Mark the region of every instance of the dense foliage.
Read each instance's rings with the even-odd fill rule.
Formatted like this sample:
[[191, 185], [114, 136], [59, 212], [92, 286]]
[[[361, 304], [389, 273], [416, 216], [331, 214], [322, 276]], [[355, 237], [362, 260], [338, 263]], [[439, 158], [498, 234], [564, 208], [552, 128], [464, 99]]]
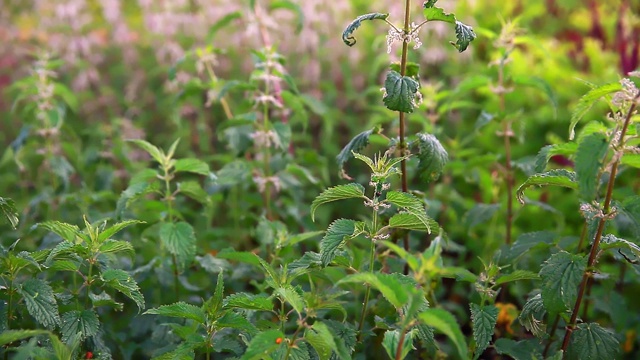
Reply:
[[63, 0], [59, 1], [9, 0], [0, 3], [0, 172], [0, 354], [5, 359], [507, 359], [636, 359], [640, 350], [640, 204], [638, 173], [640, 166], [640, 6], [632, 1], [429, 1], [211, 0]]

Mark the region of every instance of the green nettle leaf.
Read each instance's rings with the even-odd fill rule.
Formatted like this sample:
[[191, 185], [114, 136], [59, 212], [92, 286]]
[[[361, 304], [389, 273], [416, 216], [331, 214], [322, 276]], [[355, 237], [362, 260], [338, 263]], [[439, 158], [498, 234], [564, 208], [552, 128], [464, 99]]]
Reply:
[[327, 203], [339, 200], [353, 198], [366, 198], [364, 194], [365, 190], [363, 186], [359, 184], [355, 183], [349, 183], [351, 184], [341, 185], [329, 188], [324, 191], [317, 197], [313, 200], [311, 207], [311, 216], [313, 222], [314, 218], [315, 212], [319, 206]]
[[577, 296], [577, 289], [586, 268], [586, 259], [580, 256], [571, 254], [565, 251], [560, 251], [549, 258], [543, 265], [539, 273], [542, 279], [542, 291], [541, 293], [544, 305], [548, 312], [555, 314], [563, 313], [573, 305]]
[[245, 293], [238, 293], [227, 296], [223, 303], [224, 308], [237, 308], [249, 310], [262, 311], [271, 311], [273, 308], [273, 303], [270, 297], [265, 295], [256, 295]]
[[320, 242], [320, 250], [322, 265], [324, 267], [328, 266], [336, 256], [339, 250], [345, 245], [348, 240], [353, 238], [356, 231], [356, 224], [355, 220], [341, 219], [336, 220], [329, 226], [325, 235]]
[[198, 174], [202, 175], [207, 176], [209, 175], [210, 171], [208, 164], [201, 160], [194, 158], [185, 158], [176, 160], [174, 166], [174, 170], [176, 173], [181, 172], [186, 172]]
[[19, 220], [19, 214], [15, 205], [15, 203], [12, 199], [8, 198], [4, 198], [0, 197], [0, 212], [4, 215], [4, 219], [8, 221], [14, 229], [17, 227]]
[[521, 205], [525, 203], [524, 195], [524, 191], [531, 186], [559, 186], [574, 189], [578, 189], [578, 184], [576, 181], [576, 173], [563, 169], [556, 169], [544, 173], [532, 175], [517, 189], [516, 196]]
[[567, 349], [566, 356], [567, 360], [602, 359], [616, 359], [620, 348], [619, 343], [615, 335], [610, 331], [603, 328], [597, 323], [580, 323], [573, 332], [571, 336], [569, 345]]
[[474, 303], [470, 304], [472, 326], [473, 324], [473, 336], [476, 343], [476, 347], [474, 359], [477, 359], [484, 351], [488, 346], [494, 333], [494, 331], [499, 311], [497, 307], [493, 305], [484, 306], [482, 307]]
[[269, 330], [260, 333], [253, 338], [249, 344], [241, 360], [256, 360], [269, 358], [267, 355], [275, 350], [279, 347], [277, 340], [279, 338], [283, 338], [284, 334], [279, 330]]
[[415, 100], [416, 94], [420, 86], [418, 82], [409, 76], [403, 76], [399, 73], [393, 70], [388, 72], [385, 82], [385, 94], [383, 98], [384, 105], [390, 110], [403, 112], [411, 114], [416, 106]]
[[120, 253], [124, 253], [132, 258], [134, 257], [135, 251], [133, 247], [130, 243], [126, 241], [114, 240], [107, 240], [101, 244], [99, 248], [99, 251], [104, 254], [108, 254], [111, 253], [115, 254]]
[[102, 280], [106, 286], [110, 287], [120, 292], [135, 302], [139, 309], [142, 310], [145, 308], [144, 298], [136, 282], [129, 274], [122, 270], [118, 269], [110, 269], [105, 271], [101, 274]]
[[461, 359], [468, 359], [467, 346], [464, 335], [462, 333], [460, 327], [452, 314], [442, 309], [428, 309], [428, 310], [420, 314], [419, 319], [425, 324], [446, 335], [453, 342], [458, 354]]
[[548, 162], [552, 156], [557, 155], [572, 156], [577, 150], [577, 144], [573, 142], [559, 144], [549, 145], [543, 147], [536, 156], [534, 168], [535, 172], [539, 173], [543, 172], [546, 168]]
[[129, 141], [137, 145], [144, 150], [155, 160], [160, 164], [163, 164], [165, 160], [165, 155], [163, 151], [154, 145], [144, 140], [136, 139], [132, 139], [127, 141]]
[[253, 336], [258, 333], [258, 329], [250, 322], [246, 319], [246, 315], [233, 312], [224, 312], [224, 315], [217, 319], [216, 324], [219, 328], [231, 328], [240, 330], [244, 331]]
[[17, 292], [23, 297], [28, 313], [35, 318], [37, 322], [50, 329], [60, 324], [60, 317], [58, 307], [54, 295], [53, 290], [48, 283], [40, 279], [27, 279], [21, 286], [17, 288]]
[[546, 311], [541, 294], [538, 294], [528, 299], [523, 308], [519, 316], [519, 322], [529, 331], [535, 336], [541, 338], [546, 335], [546, 324], [543, 322]]
[[401, 309], [409, 300], [409, 295], [416, 290], [406, 279], [405, 275], [397, 274], [371, 273], [367, 272], [348, 275], [337, 282], [336, 285], [351, 283], [356, 283], [358, 284], [367, 283], [373, 288], [377, 290], [397, 309]]
[[389, 191], [386, 196], [386, 201], [394, 205], [411, 213], [416, 213], [420, 214], [425, 212], [424, 203], [423, 201], [414, 195], [409, 193], [398, 191]]
[[49, 221], [38, 224], [38, 226], [46, 229], [60, 236], [64, 240], [72, 243], [76, 243], [76, 238], [79, 237], [85, 238], [78, 227], [78, 226], [65, 223], [57, 221]]
[[436, 221], [430, 218], [426, 214], [404, 213], [399, 213], [392, 216], [389, 220], [389, 227], [394, 228], [410, 230], [423, 231], [428, 233], [432, 233], [434, 229], [439, 229], [439, 226]]
[[575, 137], [575, 126], [594, 105], [597, 101], [603, 97], [615, 92], [619, 91], [623, 88], [620, 83], [612, 83], [604, 85], [592, 89], [583, 96], [578, 103], [571, 116], [570, 131], [570, 141]]
[[454, 14], [449, 13], [445, 13], [443, 9], [441, 8], [431, 6], [427, 6], [427, 3], [425, 3], [423, 12], [425, 17], [427, 21], [441, 21], [453, 24], [457, 23], [456, 22], [456, 18]]
[[351, 359], [349, 352], [341, 351], [338, 346], [331, 331], [327, 325], [320, 321], [316, 321], [311, 328], [306, 331], [304, 338], [314, 348], [318, 354], [319, 360], [329, 360], [333, 351], [340, 360], [344, 360]]
[[209, 315], [216, 314], [221, 309], [223, 305], [224, 289], [224, 281], [223, 272], [220, 272], [217, 279], [215, 291], [213, 296], [206, 302], [204, 307]]
[[208, 204], [210, 201], [209, 195], [202, 187], [199, 182], [193, 181], [182, 182], [178, 183], [177, 187], [179, 192], [192, 199], [202, 204]]
[[376, 128], [367, 130], [360, 133], [350, 140], [340, 152], [336, 158], [337, 163], [342, 172], [345, 163], [350, 159], [353, 158], [353, 152], [357, 153], [366, 147], [369, 143], [369, 136], [375, 132]]
[[123, 304], [115, 301], [110, 295], [105, 292], [103, 292], [100, 294], [89, 293], [89, 297], [91, 301], [94, 308], [105, 306], [111, 307], [118, 311], [122, 311], [123, 307]]
[[297, 312], [298, 316], [303, 313], [306, 307], [305, 300], [297, 289], [290, 285], [285, 285], [275, 290], [275, 295], [282, 298], [287, 303]]
[[603, 159], [607, 153], [608, 147], [607, 137], [601, 133], [593, 133], [583, 138], [578, 145], [575, 161], [575, 168], [577, 177], [579, 193], [582, 200], [586, 202], [590, 202], [595, 199], [597, 193], [598, 187], [597, 183], [599, 178], [598, 173], [602, 167]]
[[615, 236], [611, 234], [608, 234], [601, 238], [600, 250], [618, 250], [623, 249], [631, 251], [636, 258], [640, 258], [640, 246], [632, 242]]
[[495, 281], [495, 286], [501, 285], [508, 282], [523, 280], [539, 280], [540, 276], [536, 273], [530, 271], [524, 270], [516, 270], [511, 273], [499, 276]]
[[[400, 341], [400, 332], [397, 330], [387, 330], [384, 335], [383, 339], [382, 344], [388, 355], [390, 359], [398, 359], [396, 356], [397, 351]], [[404, 359], [413, 348], [412, 342], [412, 334], [408, 332], [405, 336], [403, 340], [403, 344], [399, 360], [400, 359]]]
[[465, 24], [457, 20], [455, 24], [455, 29], [457, 40], [455, 44], [451, 43], [458, 49], [459, 53], [465, 51], [470, 43], [477, 37], [472, 27]]
[[621, 164], [636, 168], [640, 168], [640, 154], [626, 153], [625, 153], [621, 159]]
[[144, 221], [132, 220], [128, 220], [117, 223], [110, 227], [100, 232], [98, 236], [98, 242], [102, 242], [110, 238], [127, 227], [132, 225], [145, 223]]
[[421, 179], [427, 182], [434, 181], [438, 179], [448, 161], [448, 154], [437, 138], [433, 135], [429, 134], [418, 134], [418, 137], [416, 141], [418, 148], [417, 156], [419, 160], [418, 169]]
[[48, 331], [44, 330], [6, 330], [1, 332], [0, 333], [0, 346], [3, 346], [21, 340], [36, 336], [43, 335], [47, 335], [52, 334]]
[[182, 302], [178, 302], [173, 304], [168, 305], [164, 305], [157, 308], [147, 310], [144, 314], [152, 314], [165, 316], [170, 317], [174, 317], [193, 320], [200, 324], [205, 324], [206, 320], [206, 316], [203, 310], [199, 307], [189, 304]]
[[75, 310], [74, 311], [70, 311], [62, 315], [62, 319], [61, 330], [62, 336], [61, 340], [66, 343], [74, 339], [77, 334], [80, 340], [96, 335], [100, 326], [98, 315], [92, 310], [79, 311]]
[[185, 222], [179, 222], [177, 223], [166, 223], [161, 226], [159, 233], [160, 238], [163, 244], [171, 254], [176, 256], [181, 270], [185, 268], [195, 257], [197, 249], [196, 248], [196, 240], [194, 231], [191, 225]]
[[426, 8], [424, 9], [434, 7], [438, 0], [428, 0], [423, 3], [423, 7]]
[[358, 17], [354, 20], [347, 26], [343, 32], [342, 37], [343, 42], [347, 45], [351, 46], [355, 45], [357, 41], [353, 35], [352, 35], [355, 30], [360, 27], [362, 21], [367, 20], [386, 20], [390, 14], [376, 13], [368, 13], [370, 14], [365, 14]]

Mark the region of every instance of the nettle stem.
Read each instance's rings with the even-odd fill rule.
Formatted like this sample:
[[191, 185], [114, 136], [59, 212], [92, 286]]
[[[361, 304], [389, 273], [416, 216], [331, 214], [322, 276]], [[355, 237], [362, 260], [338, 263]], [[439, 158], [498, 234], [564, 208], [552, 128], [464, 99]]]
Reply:
[[[562, 350], [565, 351], [568, 347], [571, 335], [575, 328], [577, 318], [585, 291], [591, 275], [592, 268], [595, 262], [599, 247], [603, 234], [608, 215], [611, 210], [611, 203], [616, 175], [620, 161], [620, 157], [615, 156], [615, 159], [612, 165], [606, 192], [603, 208], [603, 216], [599, 220], [594, 240], [592, 244], [586, 268], [579, 286], [577, 297], [562, 345]], [[624, 138], [637, 104], [640, 94], [633, 99], [624, 121], [623, 127], [617, 140], [618, 147], [624, 147]]]
[[[375, 206], [373, 209], [372, 230], [371, 233], [371, 242], [369, 262], [369, 272], [373, 273], [374, 269], [375, 253], [376, 248], [375, 237], [378, 231], [378, 210]], [[362, 341], [362, 332], [369, 299], [371, 291], [371, 287], [368, 283], [366, 286], [365, 296], [362, 310], [359, 322], [358, 331], [358, 341]], [[374, 197], [374, 203], [378, 201], [377, 197]]]
[[[168, 166], [163, 166], [164, 173], [165, 191], [165, 197], [164, 199], [167, 205], [167, 214], [168, 222], [172, 222], [173, 218], [173, 194], [171, 190], [171, 186], [170, 181], [172, 176], [169, 172]], [[180, 297], [179, 271], [177, 258], [175, 254], [172, 254], [172, 261], [174, 277], [174, 284], [176, 299], [176, 301], [179, 301]]]
[[406, 334], [407, 333], [406, 328], [403, 328], [401, 332], [397, 347], [395, 356], [395, 360], [402, 360], [402, 356], [403, 344], [405, 340]]
[[[404, 156], [407, 151], [407, 146], [405, 136], [405, 113], [401, 111], [399, 113], [399, 128], [400, 148], [401, 156]], [[408, 41], [403, 41], [401, 60], [400, 71], [401, 76], [405, 76], [408, 56]], [[405, 34], [409, 34], [410, 30], [410, 12], [411, 0], [405, 0], [405, 13], [403, 30]], [[401, 172], [402, 192], [408, 192], [408, 179], [406, 165], [406, 159], [401, 160]], [[403, 244], [405, 251], [409, 251], [409, 235], [407, 232], [403, 237]], [[404, 274], [408, 275], [408, 264], [405, 264], [404, 270]]]

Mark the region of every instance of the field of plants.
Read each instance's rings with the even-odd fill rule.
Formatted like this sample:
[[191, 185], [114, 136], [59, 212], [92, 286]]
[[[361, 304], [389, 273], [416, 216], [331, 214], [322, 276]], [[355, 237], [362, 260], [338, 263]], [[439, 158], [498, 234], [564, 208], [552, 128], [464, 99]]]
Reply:
[[426, 0], [235, 0], [2, 0], [0, 12], [0, 359], [186, 359], [297, 360], [432, 359], [599, 360], [640, 358], [640, 2], [634, 0]]

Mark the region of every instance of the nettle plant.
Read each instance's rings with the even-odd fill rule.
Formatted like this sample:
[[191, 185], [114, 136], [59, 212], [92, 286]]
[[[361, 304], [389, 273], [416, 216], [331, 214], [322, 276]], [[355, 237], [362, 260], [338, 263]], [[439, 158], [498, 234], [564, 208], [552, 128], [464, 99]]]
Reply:
[[[640, 91], [630, 79], [624, 79], [619, 82], [594, 87], [582, 97], [572, 115], [570, 130], [572, 142], [545, 146], [539, 153], [536, 163], [537, 174], [530, 177], [517, 191], [517, 198], [525, 204], [524, 190], [532, 186], [559, 186], [577, 190], [581, 202], [579, 209], [584, 218], [584, 223], [577, 242], [556, 244], [561, 248], [548, 258], [539, 272], [542, 281], [540, 291], [529, 298], [520, 314], [520, 322], [544, 343], [543, 347], [529, 347], [543, 357], [553, 353], [558, 358], [576, 359], [591, 358], [615, 358], [619, 350], [619, 337], [592, 319], [598, 312], [588, 310], [591, 303], [598, 304], [597, 295], [591, 293], [596, 283], [615, 293], [621, 290], [625, 282], [625, 270], [630, 264], [636, 271], [640, 258], [640, 247], [636, 244], [640, 233], [640, 196], [631, 196], [615, 201], [616, 182], [628, 170], [639, 167], [638, 138], [639, 131], [637, 109], [640, 104]], [[611, 111], [605, 122], [590, 122], [576, 138], [574, 127], [602, 97], [607, 100]], [[516, 241], [514, 246], [531, 253], [535, 242], [551, 247], [553, 238], [540, 232], [531, 234], [528, 240]], [[575, 164], [574, 171], [566, 169], [554, 169], [546, 171], [547, 163], [552, 155], [562, 155], [571, 158]], [[626, 309], [623, 301], [617, 305], [605, 305], [606, 313], [615, 316]], [[616, 330], [621, 332], [636, 326], [623, 321], [614, 323]], [[616, 262], [620, 267], [620, 273], [614, 275]], [[607, 298], [614, 295], [602, 294]], [[583, 254], [588, 248], [588, 255]]]

